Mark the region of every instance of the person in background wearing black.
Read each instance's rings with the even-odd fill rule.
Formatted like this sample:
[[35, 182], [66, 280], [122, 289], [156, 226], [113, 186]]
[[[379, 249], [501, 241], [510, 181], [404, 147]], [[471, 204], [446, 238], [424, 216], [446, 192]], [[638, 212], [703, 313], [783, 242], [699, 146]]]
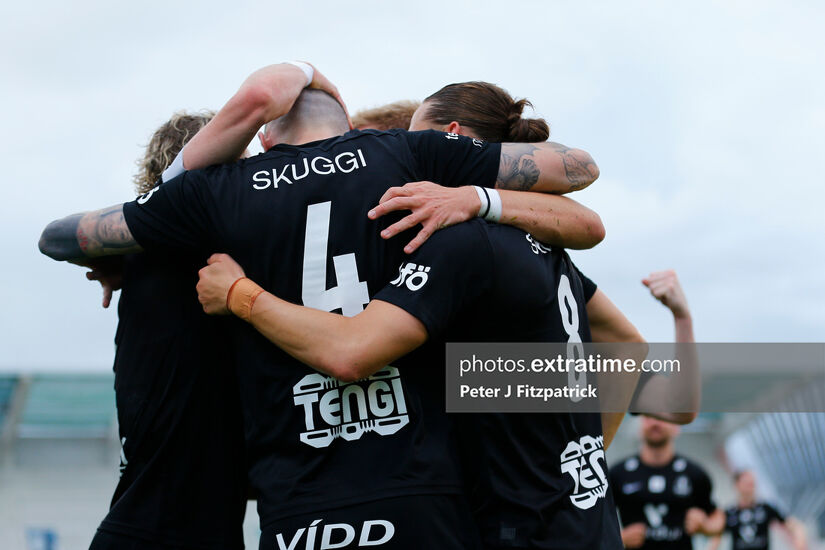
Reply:
[[[769, 526], [780, 526], [791, 540], [794, 550], [805, 550], [807, 545], [804, 527], [799, 521], [792, 517], [785, 516], [770, 504], [756, 500], [754, 474], [748, 469], [735, 474], [734, 479], [738, 497], [737, 505], [731, 507], [726, 510], [726, 524], [725, 528], [732, 536], [732, 550], [768, 550], [770, 546]], [[717, 550], [721, 541], [721, 536], [717, 536], [709, 543], [708, 550]]]
[[[121, 450], [121, 475], [108, 512], [91, 543], [91, 550], [206, 549], [222, 550], [243, 548], [242, 524], [245, 511], [247, 486], [241, 413], [233, 358], [224, 340], [225, 324], [203, 315], [195, 293], [190, 290], [204, 258], [194, 255], [144, 253], [125, 256], [121, 265], [94, 263], [88, 278], [100, 281], [104, 288], [104, 307], [108, 307], [113, 288], [123, 287], [118, 306], [119, 321], [116, 334], [115, 389]], [[211, 120], [213, 113], [177, 113], [157, 130], [150, 141], [134, 182], [140, 195], [151, 192], [159, 183], [161, 174], [189, 139]]]
[[712, 486], [710, 478], [699, 465], [675, 453], [674, 442], [680, 428], [674, 424], [645, 416], [641, 416], [641, 431], [642, 445], [639, 454], [626, 459], [610, 469], [610, 482], [613, 487], [617, 506], [622, 524], [622, 539], [626, 548], [688, 550], [692, 548], [691, 536], [697, 533], [712, 536], [721, 533], [724, 527], [724, 512], [716, 507], [711, 498]]

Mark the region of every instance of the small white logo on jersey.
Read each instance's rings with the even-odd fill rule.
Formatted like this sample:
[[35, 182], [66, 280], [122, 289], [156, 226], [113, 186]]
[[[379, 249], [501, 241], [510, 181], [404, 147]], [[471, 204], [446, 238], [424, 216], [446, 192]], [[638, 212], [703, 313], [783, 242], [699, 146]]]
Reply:
[[685, 459], [680, 458], [676, 460], [675, 460], [673, 464], [673, 470], [676, 472], [681, 472], [685, 470], [687, 465], [687, 463]]
[[765, 521], [766, 517], [766, 513], [763, 507], [759, 506], [755, 509], [754, 514], [754, 519], [755, 521], [760, 523]]
[[654, 529], [661, 526], [664, 518], [668, 512], [668, 508], [667, 504], [660, 503], [662, 504], [646, 504], [644, 507], [644, 511], [648, 524]]
[[124, 472], [128, 463], [128, 461], [125, 453], [125, 449], [126, 437], [122, 437], [121, 440], [120, 463], [119, 469], [121, 477]]
[[336, 379], [319, 373], [306, 375], [293, 386], [294, 404], [303, 408], [306, 431], [299, 435], [300, 441], [315, 448], [327, 447], [338, 438], [348, 441], [358, 440], [364, 433], [371, 432], [384, 436], [394, 434], [409, 423], [409, 419], [399, 372], [395, 367], [388, 366], [363, 380], [345, 384]]
[[739, 532], [740, 536], [744, 541], [748, 543], [752, 543], [756, 537], [756, 526], [752, 524], [740, 525]]
[[533, 253], [538, 255], [541, 254], [546, 254], [551, 252], [551, 248], [541, 243], [529, 234], [526, 235], [526, 240], [530, 243]]
[[[302, 538], [306, 541], [301, 550], [323, 550], [347, 547], [354, 543], [358, 533], [358, 542], [357, 547], [370, 547], [383, 545], [392, 539], [395, 533], [395, 527], [390, 521], [382, 520], [367, 520], [362, 523], [359, 535], [357, 527], [344, 523], [332, 523], [321, 526], [322, 518], [312, 522], [309, 526], [298, 529], [291, 538], [288, 544], [283, 533], [277, 533], [276, 538], [279, 550], [297, 550]], [[316, 546], [317, 532], [320, 528], [321, 536], [320, 545]]]
[[457, 140], [459, 139], [459, 135], [456, 133], [447, 133], [445, 137], [449, 140]]
[[642, 486], [642, 482], [634, 482], [630, 483], [625, 483], [622, 487], [622, 492], [625, 494], [632, 494], [637, 492], [641, 490]]
[[606, 467], [604, 453], [603, 436], [593, 437], [585, 435], [578, 441], [570, 441], [561, 455], [561, 471], [570, 475], [575, 483], [573, 492], [570, 496], [571, 501], [578, 509], [588, 509], [593, 507], [599, 498], [604, 498], [608, 487], [608, 481], [605, 473]]
[[666, 481], [664, 477], [660, 475], [654, 475], [649, 478], [648, 483], [648, 490], [652, 493], [660, 493], [664, 492], [666, 485]]
[[398, 277], [389, 283], [400, 288], [404, 283], [408, 289], [412, 291], [417, 291], [427, 283], [429, 275], [430, 267], [423, 266], [412, 263], [404, 263], [399, 268], [399, 273]]
[[675, 479], [673, 490], [674, 494], [681, 496], [686, 496], [691, 494], [692, 490], [692, 485], [689, 478], [685, 475], [681, 475]]
[[158, 187], [153, 188], [153, 189], [137, 198], [137, 204], [142, 205], [146, 203], [159, 188], [160, 187]]
[[638, 468], [639, 464], [639, 462], [637, 458], [633, 457], [626, 460], [624, 466], [627, 472], [628, 471], [634, 471]]
[[484, 142], [481, 140], [476, 138], [472, 138], [472, 142], [474, 146], [476, 146], [480, 148], [482, 147]]

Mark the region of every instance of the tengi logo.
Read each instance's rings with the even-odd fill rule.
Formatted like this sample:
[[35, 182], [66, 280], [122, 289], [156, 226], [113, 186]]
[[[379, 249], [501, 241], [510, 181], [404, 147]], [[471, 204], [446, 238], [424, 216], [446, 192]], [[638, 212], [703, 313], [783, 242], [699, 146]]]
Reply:
[[604, 498], [608, 487], [608, 481], [605, 473], [606, 467], [603, 445], [603, 435], [596, 438], [585, 435], [578, 442], [570, 441], [561, 455], [561, 471], [568, 474], [573, 478], [575, 485], [569, 500], [578, 508], [583, 509], [593, 508], [599, 498]]
[[294, 404], [303, 407], [306, 431], [300, 434], [300, 441], [315, 448], [326, 448], [337, 438], [349, 441], [358, 440], [365, 432], [373, 432], [383, 436], [394, 434], [409, 423], [409, 419], [398, 369], [388, 366], [363, 380], [351, 383], [343, 383], [334, 378], [319, 373], [307, 375], [293, 386]]
[[[305, 545], [301, 546], [302, 550], [326, 550], [347, 547], [358, 539], [357, 547], [373, 547], [383, 545], [392, 539], [395, 533], [395, 527], [390, 521], [382, 520], [368, 520], [363, 522], [359, 529], [346, 523], [333, 523], [322, 525], [323, 520], [319, 519], [312, 522], [309, 527], [305, 527], [298, 529], [287, 544], [285, 535], [279, 532], [276, 536], [279, 550], [298, 550], [301, 540], [305, 538]], [[321, 531], [320, 544], [316, 547], [316, 540], [319, 530]]]
[[430, 268], [412, 263], [404, 263], [399, 269], [399, 273], [398, 277], [389, 283], [400, 288], [404, 283], [408, 289], [412, 291], [417, 291], [427, 283], [429, 275]]

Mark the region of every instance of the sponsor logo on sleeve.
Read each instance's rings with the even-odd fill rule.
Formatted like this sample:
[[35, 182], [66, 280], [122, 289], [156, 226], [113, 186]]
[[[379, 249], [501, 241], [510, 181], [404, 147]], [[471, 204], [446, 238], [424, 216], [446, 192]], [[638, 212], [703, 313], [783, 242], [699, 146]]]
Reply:
[[159, 188], [160, 187], [155, 187], [146, 193], [138, 197], [136, 201], [138, 205], [143, 205], [149, 201], [149, 200], [153, 195]]
[[533, 253], [537, 255], [542, 254], [546, 254], [552, 251], [551, 248], [543, 244], [537, 240], [531, 235], [527, 233], [526, 239], [530, 244]]
[[416, 263], [404, 263], [399, 268], [399, 273], [398, 277], [389, 283], [397, 287], [404, 285], [411, 291], [416, 291], [423, 287], [427, 282], [429, 277], [430, 267], [414, 264]]
[[585, 435], [577, 441], [570, 441], [561, 455], [561, 471], [571, 476], [574, 482], [573, 492], [569, 497], [571, 501], [577, 508], [586, 510], [593, 507], [599, 499], [605, 497], [608, 486], [603, 440], [603, 436], [593, 437]]

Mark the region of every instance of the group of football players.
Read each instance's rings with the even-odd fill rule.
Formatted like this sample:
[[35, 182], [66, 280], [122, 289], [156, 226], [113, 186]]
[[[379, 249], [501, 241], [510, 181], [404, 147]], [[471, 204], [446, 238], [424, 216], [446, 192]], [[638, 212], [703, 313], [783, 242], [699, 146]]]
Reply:
[[[547, 122], [521, 116], [528, 103], [485, 81], [446, 85], [420, 103], [401, 102], [350, 116], [338, 91], [312, 64], [291, 61], [255, 71], [218, 113], [176, 114], [155, 133], [140, 164], [136, 200], [49, 223], [39, 242], [43, 254], [91, 268], [87, 277], [104, 285], [104, 306], [120, 288], [114, 371], [121, 451], [121, 476], [109, 510], [92, 541], [91, 549], [243, 549], [242, 523], [247, 499], [256, 499], [261, 523], [260, 548], [297, 550], [370, 547], [423, 549], [524, 548], [689, 548], [692, 534], [718, 535], [726, 527], [753, 537], [735, 548], [759, 548], [754, 541], [767, 541], [762, 524], [786, 518], [747, 495], [727, 517], [712, 504], [710, 479], [697, 465], [674, 452], [677, 424], [692, 421], [696, 411], [642, 417], [642, 450], [608, 471], [605, 453], [624, 413], [445, 414], [445, 342], [644, 342], [634, 325], [573, 263], [565, 250], [592, 248], [605, 237], [599, 215], [564, 195], [593, 184], [600, 173], [589, 153], [550, 142]], [[693, 342], [691, 314], [675, 273], [664, 270], [642, 281], [674, 314], [677, 341]], [[259, 136], [264, 153], [250, 157], [245, 149], [263, 125]], [[805, 544], [793, 522], [788, 522], [798, 544]], [[636, 398], [656, 388], [649, 384], [635, 391]]]

